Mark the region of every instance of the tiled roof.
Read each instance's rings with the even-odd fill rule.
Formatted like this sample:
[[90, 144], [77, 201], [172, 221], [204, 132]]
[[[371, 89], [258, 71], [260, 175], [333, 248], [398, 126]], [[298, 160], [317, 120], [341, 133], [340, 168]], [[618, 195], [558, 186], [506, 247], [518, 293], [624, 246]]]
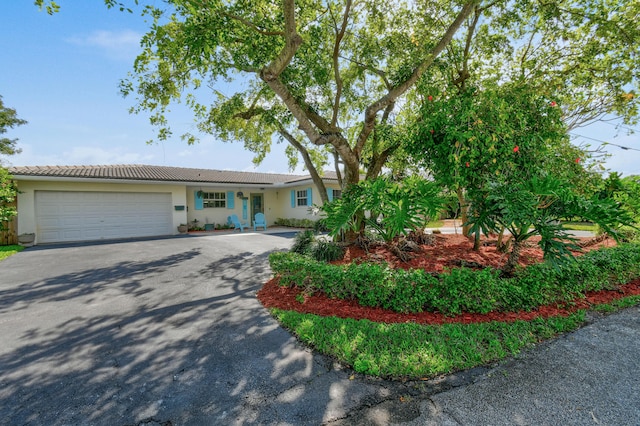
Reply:
[[[154, 181], [208, 183], [241, 184], [261, 184], [270, 185], [280, 183], [292, 183], [309, 179], [309, 175], [276, 174], [268, 173], [244, 172], [159, 166], [141, 165], [97, 165], [95, 166], [32, 166], [10, 167], [8, 172], [16, 177], [24, 176], [97, 179]], [[325, 178], [332, 180], [336, 179], [335, 172], [327, 172]]]

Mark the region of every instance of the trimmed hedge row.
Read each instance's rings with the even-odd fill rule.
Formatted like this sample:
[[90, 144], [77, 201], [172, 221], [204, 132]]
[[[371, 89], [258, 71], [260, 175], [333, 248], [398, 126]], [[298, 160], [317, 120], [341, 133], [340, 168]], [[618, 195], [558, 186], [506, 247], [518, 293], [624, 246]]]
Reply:
[[459, 268], [435, 276], [420, 270], [392, 269], [384, 265], [364, 263], [339, 266], [317, 261], [295, 253], [281, 252], [272, 253], [269, 258], [272, 271], [280, 277], [280, 286], [297, 286], [309, 293], [322, 292], [332, 298], [357, 300], [361, 306], [380, 307], [403, 313], [430, 311], [453, 315], [463, 312], [486, 313], [493, 311], [528, 311], [545, 304], [570, 301], [584, 296], [585, 292], [612, 288], [640, 277], [640, 244], [624, 244], [619, 246], [592, 251], [576, 258], [559, 267], [543, 263], [520, 269], [513, 278], [500, 278], [500, 271], [490, 268], [479, 270]]

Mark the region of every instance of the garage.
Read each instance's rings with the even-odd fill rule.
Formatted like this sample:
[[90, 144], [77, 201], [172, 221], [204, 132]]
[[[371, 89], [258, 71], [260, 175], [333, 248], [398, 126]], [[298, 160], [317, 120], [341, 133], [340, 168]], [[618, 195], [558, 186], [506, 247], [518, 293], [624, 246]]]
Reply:
[[114, 192], [35, 191], [35, 212], [38, 243], [68, 242], [167, 235], [172, 234], [171, 193]]

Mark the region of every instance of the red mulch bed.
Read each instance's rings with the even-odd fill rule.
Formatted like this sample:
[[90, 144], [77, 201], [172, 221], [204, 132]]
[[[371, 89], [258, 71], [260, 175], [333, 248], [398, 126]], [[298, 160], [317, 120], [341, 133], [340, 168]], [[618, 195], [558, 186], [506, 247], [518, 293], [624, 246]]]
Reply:
[[[377, 322], [390, 323], [414, 322], [423, 324], [472, 323], [496, 321], [509, 322], [520, 320], [532, 320], [538, 317], [566, 316], [579, 309], [584, 309], [595, 304], [607, 303], [620, 298], [640, 294], [640, 279], [634, 280], [615, 291], [607, 290], [587, 293], [586, 298], [577, 300], [569, 306], [550, 305], [542, 306], [531, 312], [494, 312], [486, 314], [463, 313], [457, 316], [448, 316], [438, 313], [426, 312], [415, 314], [403, 314], [380, 308], [362, 307], [355, 301], [331, 299], [323, 294], [304, 295], [304, 304], [295, 299], [303, 291], [298, 288], [279, 287], [277, 277], [266, 283], [256, 296], [266, 308], [276, 308], [326, 316], [334, 316], [343, 318], [366, 319]], [[421, 246], [422, 251], [418, 253], [408, 262], [401, 262], [382, 247], [371, 248], [368, 253], [355, 247], [349, 247], [343, 260], [335, 263], [343, 263], [369, 261], [386, 262], [393, 268], [420, 268], [430, 272], [443, 272], [445, 268], [458, 267], [462, 261], [484, 267], [491, 266], [499, 269], [506, 260], [506, 255], [497, 251], [491, 239], [485, 240], [482, 248], [478, 252], [472, 251], [472, 242], [460, 235], [437, 235], [435, 244]], [[542, 251], [534, 244], [522, 250], [519, 263], [523, 266], [542, 261]], [[584, 251], [615, 245], [614, 241], [607, 239], [601, 243], [587, 247]]]

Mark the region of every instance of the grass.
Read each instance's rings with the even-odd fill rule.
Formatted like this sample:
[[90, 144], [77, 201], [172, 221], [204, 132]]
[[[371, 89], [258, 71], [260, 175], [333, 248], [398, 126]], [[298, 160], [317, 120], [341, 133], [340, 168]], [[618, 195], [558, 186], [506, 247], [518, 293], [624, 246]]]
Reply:
[[426, 224], [425, 228], [440, 228], [444, 226], [444, 221], [442, 220], [432, 220], [434, 221], [430, 221]]
[[0, 261], [23, 250], [25, 248], [24, 247], [17, 245], [8, 245], [6, 246], [0, 246]]
[[[531, 321], [499, 322], [468, 324], [426, 325], [411, 323], [388, 324], [369, 321], [320, 316], [276, 309], [272, 309], [271, 313], [284, 327], [296, 335], [302, 342], [331, 357], [351, 366], [358, 373], [387, 378], [418, 379], [427, 378], [484, 365], [513, 356], [536, 343], [579, 328], [585, 322], [585, 311], [581, 310], [567, 317], [539, 318]], [[640, 304], [640, 296], [630, 296], [605, 305], [598, 306], [596, 310], [606, 313]]]
[[562, 227], [567, 230], [588, 231], [596, 233], [598, 229], [597, 225], [593, 224], [589, 222], [578, 222], [569, 221], [565, 222], [562, 222]]

